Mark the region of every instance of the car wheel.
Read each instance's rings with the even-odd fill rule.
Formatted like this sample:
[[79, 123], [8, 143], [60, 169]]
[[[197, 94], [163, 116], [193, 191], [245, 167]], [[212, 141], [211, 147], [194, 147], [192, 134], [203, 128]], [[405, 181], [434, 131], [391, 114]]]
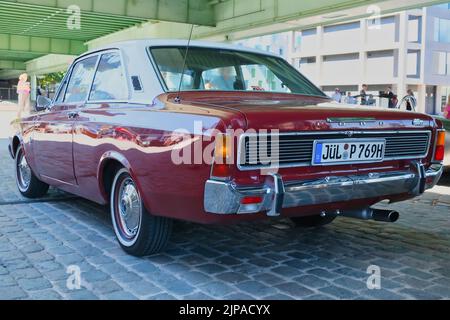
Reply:
[[169, 239], [172, 229], [173, 220], [163, 217], [153, 216], [146, 210], [137, 186], [126, 169], [121, 169], [116, 174], [112, 185], [110, 202], [111, 210], [111, 216], [115, 234], [123, 250], [132, 255], [137, 256], [145, 256], [157, 253], [164, 249]]
[[44, 196], [48, 191], [49, 185], [41, 181], [35, 176], [30, 167], [26, 159], [24, 151], [22, 146], [19, 146], [16, 153], [15, 160], [15, 167], [16, 183], [19, 190], [22, 195], [28, 198], [39, 198]]
[[296, 217], [292, 217], [291, 219], [296, 226], [299, 227], [306, 227], [304, 228], [313, 227], [318, 227], [326, 225], [332, 222], [336, 217], [337, 216], [328, 215], [324, 217], [323, 217], [319, 215], [312, 215], [314, 216]]

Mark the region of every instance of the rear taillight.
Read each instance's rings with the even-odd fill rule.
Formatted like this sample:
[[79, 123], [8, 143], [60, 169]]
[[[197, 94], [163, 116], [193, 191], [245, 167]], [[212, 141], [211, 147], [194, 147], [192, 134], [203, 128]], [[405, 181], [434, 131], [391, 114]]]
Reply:
[[436, 144], [434, 154], [434, 161], [436, 161], [440, 162], [444, 160], [445, 146], [445, 130], [442, 129], [437, 131]]
[[212, 165], [211, 176], [213, 178], [218, 178], [222, 180], [230, 178], [230, 166], [232, 162], [233, 158], [233, 151], [232, 136], [224, 134], [218, 134], [215, 139], [214, 160]]
[[246, 196], [241, 199], [241, 204], [244, 205], [250, 205], [261, 204], [259, 203], [263, 202], [263, 198], [260, 196]]

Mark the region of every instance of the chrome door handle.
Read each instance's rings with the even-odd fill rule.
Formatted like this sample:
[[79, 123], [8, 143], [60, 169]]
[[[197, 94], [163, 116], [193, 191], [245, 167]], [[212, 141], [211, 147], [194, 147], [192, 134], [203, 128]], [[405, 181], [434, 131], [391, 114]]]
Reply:
[[74, 119], [78, 117], [79, 115], [79, 113], [77, 112], [69, 112], [68, 114], [68, 118], [70, 119]]

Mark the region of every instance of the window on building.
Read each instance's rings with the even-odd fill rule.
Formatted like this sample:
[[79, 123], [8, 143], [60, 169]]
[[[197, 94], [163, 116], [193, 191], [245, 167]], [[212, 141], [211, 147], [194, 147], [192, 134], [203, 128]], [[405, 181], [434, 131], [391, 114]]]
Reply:
[[345, 23], [346, 24], [333, 25], [324, 27], [324, 31], [325, 33], [341, 31], [348, 30], [360, 29], [360, 23], [358, 20], [357, 22]]
[[367, 53], [367, 56], [369, 59], [374, 58], [380, 58], [393, 57], [394, 55], [394, 51], [392, 50], [384, 50], [382, 51], [372, 51]]
[[301, 64], [309, 64], [316, 63], [316, 57], [303, 57], [305, 58], [301, 58], [299, 62]]
[[436, 5], [435, 7], [440, 9], [449, 10], [450, 10], [450, 3], [446, 3], [444, 4]]
[[300, 69], [303, 66], [301, 65], [315, 64], [316, 62], [316, 57], [314, 56], [312, 57], [305, 57], [298, 59], [298, 65]]
[[445, 75], [450, 74], [449, 70], [448, 69], [448, 59], [447, 55], [449, 55], [445, 52], [433, 52], [433, 73], [437, 75]]
[[119, 53], [115, 52], [111, 52], [102, 55], [95, 76], [92, 89], [89, 100], [95, 101], [118, 100], [126, 100], [128, 96], [127, 84], [123, 70]]
[[294, 49], [296, 52], [300, 50], [302, 42], [302, 33], [298, 31], [295, 31], [294, 34]]
[[349, 54], [330, 55], [322, 57], [324, 62], [342, 61], [357, 60], [359, 59], [359, 53], [351, 53]]
[[409, 49], [407, 53], [407, 77], [412, 78], [419, 78], [420, 76], [420, 62], [421, 54], [420, 50], [413, 50]]
[[434, 23], [434, 41], [444, 43], [450, 43], [450, 20], [441, 18], [435, 18]]
[[307, 29], [302, 31], [301, 34], [303, 36], [309, 36], [316, 35], [317, 31], [317, 29], [315, 28], [311, 28], [313, 29]]
[[98, 56], [92, 56], [76, 63], [74, 67], [70, 78], [65, 97], [65, 103], [84, 102], [87, 98], [91, 85], [94, 74]]
[[396, 17], [394, 16], [390, 16], [386, 17], [382, 17], [380, 20], [381, 25], [392, 24], [396, 22]]
[[410, 15], [408, 18], [408, 41], [414, 43], [421, 43], [422, 39], [422, 17], [420, 16]]

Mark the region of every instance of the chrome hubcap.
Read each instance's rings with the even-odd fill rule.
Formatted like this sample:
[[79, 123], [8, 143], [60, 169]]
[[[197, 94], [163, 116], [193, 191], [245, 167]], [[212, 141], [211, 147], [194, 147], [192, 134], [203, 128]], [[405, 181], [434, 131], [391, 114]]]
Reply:
[[120, 189], [118, 200], [118, 205], [120, 222], [122, 226], [122, 230], [127, 238], [131, 238], [135, 237], [138, 231], [140, 222], [141, 210], [141, 200], [138, 192], [133, 182], [129, 177], [122, 182]]
[[21, 154], [18, 163], [18, 175], [20, 187], [23, 189], [27, 189], [29, 187], [31, 180], [31, 170], [23, 154]]

